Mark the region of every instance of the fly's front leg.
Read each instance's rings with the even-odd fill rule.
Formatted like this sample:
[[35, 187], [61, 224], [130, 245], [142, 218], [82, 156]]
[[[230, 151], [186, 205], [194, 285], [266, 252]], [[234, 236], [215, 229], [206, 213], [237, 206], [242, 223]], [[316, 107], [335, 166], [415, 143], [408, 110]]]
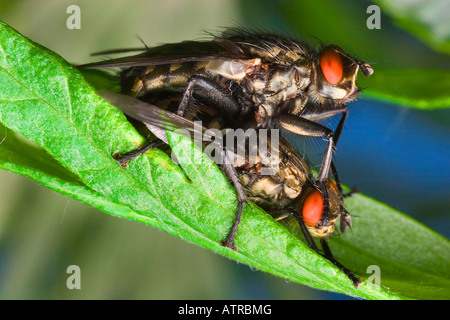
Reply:
[[282, 127], [287, 130], [294, 133], [305, 136], [324, 137], [327, 139], [327, 147], [325, 153], [319, 173], [318, 181], [325, 181], [328, 176], [329, 171], [331, 166], [332, 154], [334, 150], [335, 145], [334, 140], [334, 132], [330, 129], [322, 125], [310, 120], [300, 117], [292, 115], [287, 114], [283, 114], [279, 116], [279, 122]]
[[309, 247], [315, 251], [316, 252], [320, 254], [320, 253], [316, 244], [313, 238], [309, 232], [303, 220], [303, 218], [296, 210], [292, 209], [291, 213], [296, 219], [297, 220], [302, 232]]
[[324, 253], [322, 254], [319, 250], [307, 228], [305, 224], [301, 215], [295, 210], [291, 208], [290, 214], [294, 216], [297, 220], [301, 228], [303, 234], [306, 240], [309, 247], [319, 254], [326, 258], [344, 272], [346, 275], [352, 282], [355, 288], [358, 288], [363, 281], [357, 277], [348, 269], [335, 259], [332, 254], [327, 242], [326, 238], [321, 238], [320, 240]]
[[334, 136], [335, 138], [335, 145], [337, 145], [339, 139], [348, 116], [348, 107], [344, 105], [341, 109], [337, 109], [340, 110], [342, 110], [342, 116], [336, 128]]
[[184, 116], [188, 107], [193, 94], [196, 89], [200, 89], [202, 97], [204, 97], [212, 101], [214, 105], [218, 107], [225, 115], [233, 115], [239, 112], [241, 108], [239, 104], [231, 97], [230, 93], [221, 87], [216, 83], [204, 77], [198, 76], [192, 76], [189, 80], [178, 108], [177, 115]]
[[266, 211], [277, 221], [280, 221], [292, 216], [294, 216], [295, 212], [295, 209], [291, 208], [278, 208], [270, 210]]
[[355, 288], [357, 288], [361, 285], [363, 281], [354, 274], [334, 258], [329, 247], [326, 239], [322, 238], [323, 239], [320, 239], [321, 244], [324, 251], [324, 257], [326, 258], [344, 272], [346, 275], [352, 282]]
[[335, 180], [335, 182], [339, 196], [341, 197], [341, 200], [352, 195], [356, 193], [361, 193], [361, 191], [358, 187], [354, 186], [350, 191], [344, 194], [342, 187], [337, 169], [333, 161], [331, 163], [330, 169], [333, 176]]
[[[301, 117], [311, 121], [315, 121], [328, 118], [336, 115], [340, 113], [342, 114], [341, 118], [335, 130], [333, 135], [334, 141], [334, 146], [336, 147], [344, 127], [346, 121], [348, 116], [348, 108], [346, 105], [334, 106], [328, 106], [324, 105], [323, 110], [318, 110], [317, 106], [307, 107], [302, 111]], [[337, 170], [332, 160], [329, 166], [335, 179], [338, 190], [341, 197], [343, 197], [343, 194], [340, 180], [338, 174]]]
[[226, 149], [222, 150], [223, 167], [223, 171], [226, 175], [231, 181], [237, 193], [238, 201], [238, 207], [235, 219], [231, 230], [228, 235], [227, 239], [222, 241], [222, 244], [226, 247], [230, 248], [236, 251], [239, 249], [233, 243], [235, 239], [236, 235], [241, 219], [244, 205], [247, 201], [247, 198], [235, 168], [230, 162], [226, 154]]
[[297, 221], [301, 229], [303, 235], [309, 247], [319, 254], [321, 254], [313, 238], [309, 232], [303, 220], [303, 218], [299, 213], [298, 211], [293, 208], [283, 208], [278, 210], [274, 210], [270, 212], [269, 213], [274, 216], [275, 220], [279, 221], [288, 217], [293, 216]]
[[338, 193], [341, 198], [341, 200], [344, 196], [343, 192], [342, 187], [337, 169], [333, 161], [332, 160], [330, 167], [332, 174], [335, 180], [335, 182], [337, 189]]
[[346, 105], [332, 106], [327, 106], [329, 105], [322, 106], [322, 110], [314, 105], [310, 106], [308, 105], [302, 112], [300, 116], [301, 117], [308, 120], [315, 121], [324, 119], [329, 118], [336, 115], [340, 113], [343, 114], [336, 128], [334, 136], [335, 138], [335, 143], [337, 144], [348, 116], [348, 108]]

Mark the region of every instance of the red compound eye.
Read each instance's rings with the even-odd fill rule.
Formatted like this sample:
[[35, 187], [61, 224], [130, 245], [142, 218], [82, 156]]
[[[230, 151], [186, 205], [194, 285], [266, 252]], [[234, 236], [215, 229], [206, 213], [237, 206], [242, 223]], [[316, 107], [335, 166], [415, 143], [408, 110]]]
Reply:
[[320, 63], [322, 72], [327, 82], [333, 85], [337, 84], [341, 80], [343, 73], [343, 64], [340, 55], [335, 51], [331, 49], [325, 49], [321, 54], [320, 59]]
[[311, 226], [315, 226], [317, 222], [321, 219], [322, 215], [323, 205], [323, 198], [321, 193], [317, 190], [314, 190], [308, 194], [304, 202], [302, 211], [303, 219], [306, 225]]

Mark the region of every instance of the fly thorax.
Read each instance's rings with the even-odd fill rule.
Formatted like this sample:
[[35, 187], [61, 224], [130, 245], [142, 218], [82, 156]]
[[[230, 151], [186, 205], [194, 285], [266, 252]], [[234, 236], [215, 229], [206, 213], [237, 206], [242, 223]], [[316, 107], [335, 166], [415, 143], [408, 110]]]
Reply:
[[279, 70], [273, 73], [271, 77], [265, 90], [266, 99], [274, 100], [278, 100], [278, 102], [285, 101], [297, 97], [307, 85], [308, 81], [309, 80], [299, 75], [298, 68], [295, 66], [287, 70]]
[[263, 105], [259, 105], [257, 112], [259, 117], [263, 119], [267, 119], [267, 118], [272, 116], [274, 113], [274, 111], [271, 105], [269, 104], [270, 105], [261, 104]]
[[303, 91], [305, 91], [308, 86], [310, 85], [311, 79], [311, 67], [310, 63], [306, 63], [302, 64], [299, 64], [294, 67], [296, 74], [295, 76], [294, 74], [294, 78], [298, 88], [298, 90]]

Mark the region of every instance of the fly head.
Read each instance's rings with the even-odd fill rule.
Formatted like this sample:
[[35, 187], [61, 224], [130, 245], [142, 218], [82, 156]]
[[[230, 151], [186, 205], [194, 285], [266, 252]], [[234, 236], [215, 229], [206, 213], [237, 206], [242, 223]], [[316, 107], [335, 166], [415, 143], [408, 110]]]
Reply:
[[319, 103], [331, 103], [343, 104], [354, 100], [361, 91], [357, 86], [356, 81], [358, 70], [361, 70], [365, 76], [369, 76], [374, 72], [369, 64], [363, 61], [358, 60], [348, 54], [339, 47], [335, 45], [330, 45], [323, 48], [318, 56], [314, 60], [312, 66], [313, 71], [309, 93], [309, 99], [314, 102]]
[[296, 210], [300, 213], [307, 228], [311, 235], [318, 238], [326, 238], [334, 234], [336, 222], [339, 216], [341, 217], [340, 230], [345, 229], [345, 227], [351, 226], [351, 222], [350, 215], [344, 207], [343, 202], [334, 183], [329, 180], [326, 184], [328, 199], [328, 214], [325, 214], [323, 209], [324, 203], [324, 198], [322, 193], [317, 189], [312, 187], [307, 190], [303, 196], [299, 198], [295, 205]]

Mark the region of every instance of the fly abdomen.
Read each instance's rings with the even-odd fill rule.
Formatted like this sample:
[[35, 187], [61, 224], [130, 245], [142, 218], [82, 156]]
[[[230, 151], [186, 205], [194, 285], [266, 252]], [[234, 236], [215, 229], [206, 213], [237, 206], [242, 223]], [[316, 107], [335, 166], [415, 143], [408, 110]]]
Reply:
[[223, 61], [217, 60], [189, 62], [155, 65], [151, 65], [144, 67], [135, 67], [124, 71], [121, 75], [123, 93], [137, 97], [141, 97], [149, 92], [161, 89], [172, 88], [186, 88], [192, 76], [201, 77], [216, 82], [222, 82], [220, 78], [226, 82], [240, 82], [248, 75], [258, 72], [261, 66], [261, 59], [256, 58], [239, 61]]
[[151, 91], [166, 88], [170, 88], [185, 87], [191, 74], [191, 68], [186, 64], [172, 64], [166, 65], [151, 66], [147, 68], [143, 83], [144, 89], [147, 91]]
[[131, 69], [122, 74], [122, 87], [123, 93], [136, 97], [140, 97], [143, 96], [149, 92], [161, 89], [173, 89], [186, 87], [190, 77], [195, 73], [198, 74], [199, 70], [198, 66], [195, 66], [195, 63], [185, 63], [181, 64], [175, 63], [177, 64], [156, 65], [152, 65], [142, 68], [140, 67]]

